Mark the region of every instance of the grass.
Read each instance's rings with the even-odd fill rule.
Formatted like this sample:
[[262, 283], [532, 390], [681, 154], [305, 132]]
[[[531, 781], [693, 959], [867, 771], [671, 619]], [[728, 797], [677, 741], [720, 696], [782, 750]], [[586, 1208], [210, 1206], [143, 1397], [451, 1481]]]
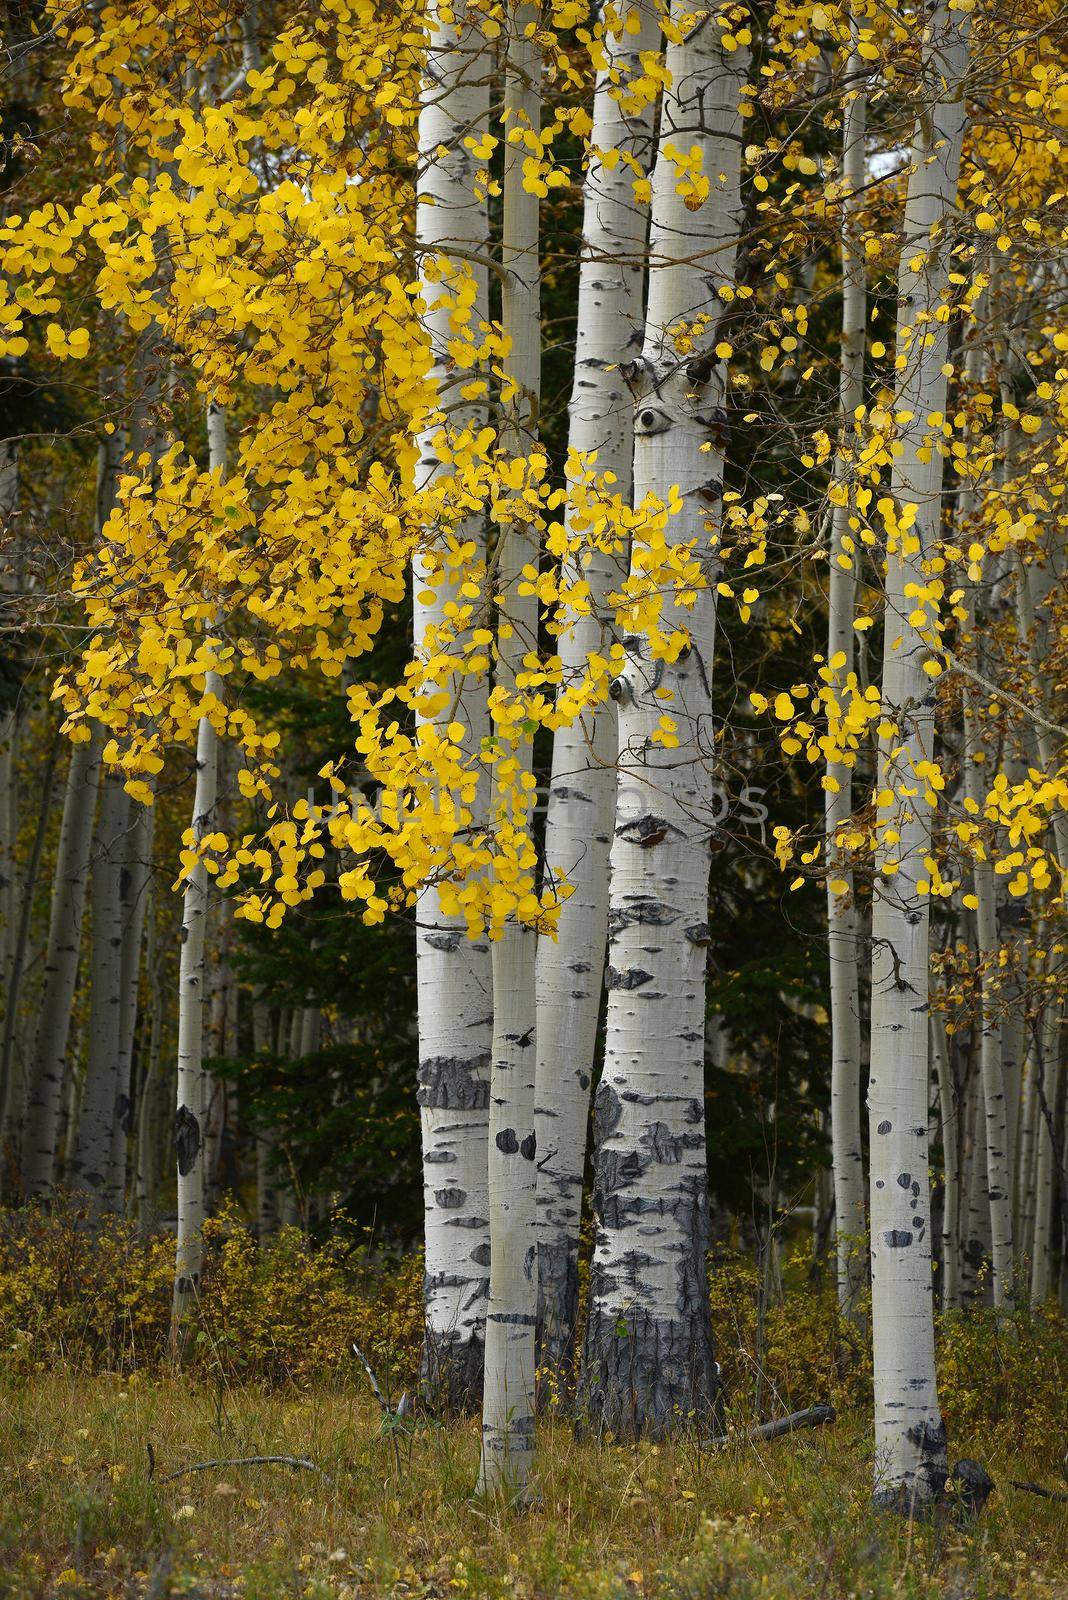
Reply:
[[[1013, 1453], [1011, 1427], [981, 1439], [956, 1438], [954, 1454], [982, 1458], [999, 1487], [976, 1526], [929, 1528], [871, 1516], [869, 1502], [871, 1441], [858, 1414], [822, 1431], [709, 1453], [692, 1443], [621, 1448], [574, 1442], [563, 1423], [546, 1424], [540, 1435], [536, 1506], [524, 1515], [471, 1500], [479, 1445], [475, 1423], [421, 1424], [400, 1435], [387, 1436], [368, 1396], [358, 1386], [281, 1390], [255, 1386], [195, 1386], [161, 1375], [87, 1376], [61, 1369], [0, 1379], [0, 1595], [21, 1600], [176, 1596], [255, 1600], [457, 1596], [695, 1600], [910, 1596], [955, 1599], [1068, 1597], [1068, 1507], [1010, 1489], [1009, 1477], [1036, 1478], [1056, 1486], [1053, 1458]], [[326, 1476], [274, 1466], [217, 1469], [163, 1482], [165, 1474], [198, 1460], [266, 1453], [308, 1455]]]

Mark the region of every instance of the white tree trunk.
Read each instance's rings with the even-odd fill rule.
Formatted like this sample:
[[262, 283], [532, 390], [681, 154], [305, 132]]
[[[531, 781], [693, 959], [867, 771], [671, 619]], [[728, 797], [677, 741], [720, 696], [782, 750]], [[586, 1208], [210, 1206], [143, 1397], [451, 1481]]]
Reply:
[[120, 994], [119, 1048], [117, 1070], [117, 1110], [114, 1131], [114, 1160], [117, 1176], [125, 1183], [129, 1139], [134, 1130], [133, 1114], [134, 1104], [133, 1057], [140, 993], [142, 946], [146, 910], [150, 893], [155, 822], [155, 809], [135, 802], [132, 808], [122, 875], [123, 911], [123, 937]]
[[[898, 337], [899, 387], [894, 409], [913, 418], [901, 424], [891, 492], [900, 507], [915, 506], [915, 525], [888, 550], [882, 694], [885, 717], [896, 725], [896, 733], [879, 741], [879, 788], [892, 802], [878, 807], [880, 872], [897, 861], [897, 871], [877, 880], [873, 917], [871, 1056], [869, 1086], [870, 1188], [877, 1504], [910, 1506], [938, 1496], [946, 1478], [946, 1436], [938, 1405], [934, 1349], [928, 1161], [928, 964], [929, 898], [918, 890], [930, 849], [933, 802], [915, 776], [917, 764], [933, 758], [934, 695], [923, 665], [929, 649], [909, 618], [916, 606], [905, 585], [925, 582], [924, 559], [940, 529], [943, 460], [935, 447], [925, 447], [928, 414], [946, 409], [946, 329], [935, 317], [945, 301], [949, 267], [944, 234], [955, 203], [965, 116], [962, 85], [967, 63], [967, 19], [940, 2], [929, 14], [921, 47], [929, 100], [916, 117], [899, 272]], [[896, 844], [886, 839], [887, 828], [897, 828]], [[900, 791], [917, 791], [911, 803]]]
[[[205, 983], [205, 939], [209, 897], [209, 875], [203, 860], [198, 860], [188, 876], [184, 892], [179, 973], [177, 1107], [174, 1128], [177, 1168], [178, 1212], [175, 1279], [172, 1307], [172, 1332], [177, 1340], [182, 1322], [196, 1306], [203, 1258], [203, 1228], [206, 1199], [204, 1148], [206, 1089], [203, 1055]], [[212, 830], [218, 790], [219, 742], [210, 718], [203, 716], [198, 725], [195, 790], [190, 831], [193, 846]], [[213, 402], [208, 405], [209, 469], [226, 473], [226, 412]], [[210, 669], [205, 675], [205, 694], [221, 699], [221, 678]]]
[[[550, 1393], [565, 1394], [571, 1383], [578, 1304], [578, 1248], [591, 1090], [605, 959], [608, 901], [608, 862], [615, 803], [616, 714], [612, 702], [555, 731], [544, 848], [546, 873], [566, 877], [574, 892], [561, 905], [555, 937], [539, 939], [537, 958], [537, 1049], [535, 1125], [539, 1154], [537, 1182], [540, 1371]], [[633, 405], [619, 368], [641, 352], [643, 267], [648, 214], [634, 198], [634, 171], [622, 160], [601, 160], [609, 152], [631, 157], [644, 172], [651, 158], [652, 107], [627, 114], [619, 102], [620, 88], [642, 72], [640, 56], [654, 48], [658, 31], [651, 3], [622, 10], [619, 34], [606, 26], [596, 84], [584, 194], [583, 236], [568, 446], [581, 481], [579, 459], [594, 456], [593, 473], [615, 475], [614, 491], [627, 504], [632, 481]], [[606, 596], [622, 579], [619, 559], [587, 544], [572, 501], [565, 512], [569, 539], [579, 542], [568, 564], [569, 577], [589, 585], [590, 613], [576, 616], [558, 644], [566, 686], [581, 678], [591, 651], [606, 652]]]
[[[1033, 1038], [1026, 1053], [1022, 1091], [1019, 1155], [1016, 1180], [1013, 1232], [1018, 1257], [1021, 1261], [1031, 1258], [1034, 1226], [1035, 1166], [1039, 1105], [1037, 1087], [1039, 1060], [1036, 1042]], [[1041, 947], [1043, 935], [1040, 930], [1038, 938]]]
[[964, 1236], [961, 1277], [964, 1302], [971, 1304], [982, 1303], [990, 1289], [991, 1226], [986, 1167], [985, 1115], [979, 1046], [973, 1030], [970, 1070], [967, 1094], [967, 1116], [969, 1157], [967, 1184], [963, 1191], [964, 1205]]
[[72, 746], [54, 876], [43, 991], [30, 1079], [22, 1166], [24, 1191], [30, 1198], [50, 1197], [55, 1179], [56, 1144], [64, 1083], [68, 1068], [67, 1049], [79, 961], [100, 769], [101, 736], [95, 731], [91, 739]]
[[944, 1189], [942, 1231], [942, 1310], [958, 1307], [960, 1298], [959, 1273], [960, 1233], [959, 1125], [958, 1108], [950, 1062], [944, 1015], [938, 1011], [930, 1014], [930, 1044], [938, 1090], [944, 1162]]
[[1044, 1303], [1053, 1288], [1053, 1244], [1052, 1233], [1054, 1188], [1057, 1181], [1055, 1149], [1049, 1119], [1054, 1118], [1057, 1101], [1057, 1083], [1061, 1062], [1061, 999], [1053, 994], [1047, 1004], [1043, 1019], [1038, 1082], [1039, 1095], [1037, 1143], [1035, 1174], [1035, 1219], [1031, 1271], [1031, 1301], [1036, 1305]]
[[119, 1082], [118, 1071], [121, 1005], [123, 922], [122, 880], [130, 802], [119, 773], [105, 773], [101, 788], [100, 813], [92, 864], [92, 947], [90, 971], [90, 1008], [87, 1062], [78, 1119], [77, 1137], [67, 1177], [72, 1187], [87, 1194], [93, 1214], [122, 1213], [124, 1200], [122, 1177], [116, 1166], [115, 1124], [119, 1114]]
[[0, 1149], [4, 1165], [10, 1164], [10, 1178], [14, 1180], [19, 1168], [28, 1086], [25, 1074], [25, 1045], [19, 1048], [19, 1011], [23, 979], [32, 962], [31, 941], [34, 901], [50, 816], [52, 812], [55, 769], [62, 738], [57, 728], [49, 743], [41, 785], [41, 792], [32, 844], [21, 878], [19, 915], [4, 996], [5, 1008], [0, 1055]]
[[[995, 1307], [1004, 1307], [1011, 1294], [1013, 1265], [1012, 1196], [1001, 1019], [1002, 989], [998, 962], [1000, 947], [997, 925], [997, 895], [992, 864], [987, 850], [985, 859], [972, 860], [973, 885], [978, 904], [975, 916], [978, 960], [980, 969], [981, 1022], [980, 1053], [981, 1089], [986, 1143], [986, 1183], [990, 1217], [993, 1275], [992, 1288]], [[974, 693], [970, 686], [965, 688], [965, 790], [979, 814], [985, 794], [981, 773], [987, 769], [977, 764], [978, 736]]]
[[[726, 53], [710, 18], [694, 24], [684, 3], [675, 3], [671, 13], [681, 35], [666, 48], [668, 73], [652, 189], [649, 304], [642, 357], [624, 373], [635, 396], [634, 502], [677, 500], [663, 535], [669, 547], [693, 542], [704, 580], [691, 609], [665, 600], [662, 628], [686, 630], [691, 643], [674, 662], [654, 661], [645, 638], [625, 636], [626, 664], [617, 689], [619, 778], [611, 861], [606, 1058], [596, 1098], [595, 1237], [579, 1404], [590, 1424], [623, 1436], [646, 1432], [658, 1437], [713, 1407], [717, 1387], [705, 1260], [708, 1224], [704, 1091], [705, 979], [711, 827], [715, 816], [710, 682], [715, 632], [715, 558], [711, 543], [721, 518], [726, 372], [714, 353], [721, 302], [717, 290], [732, 283], [739, 223], [740, 95], [748, 60], [744, 49]], [[697, 145], [712, 192], [697, 211], [686, 207], [669, 147], [688, 150]], [[708, 318], [687, 349], [677, 349], [673, 327]], [[677, 749], [654, 741], [666, 712], [676, 722]], [[632, 571], [641, 572], [639, 540]]]
[[3, 980], [5, 1015], [17, 919], [17, 812], [16, 795], [17, 719], [14, 709], [0, 713], [0, 924], [0, 976]]
[[[425, 1235], [423, 1390], [433, 1402], [458, 1411], [474, 1408], [481, 1392], [490, 1247], [487, 1161], [489, 1068], [492, 1027], [492, 979], [488, 941], [467, 938], [464, 919], [443, 913], [437, 888], [431, 884], [420, 893], [417, 911], [417, 982], [419, 1030], [418, 1098], [421, 1116]], [[416, 225], [423, 256], [424, 323], [433, 346], [433, 377], [451, 429], [484, 424], [484, 407], [458, 405], [456, 386], [472, 377], [450, 357], [449, 344], [456, 337], [449, 294], [467, 277], [474, 289], [470, 333], [488, 316], [487, 270], [467, 256], [489, 253], [486, 202], [475, 195], [475, 173], [481, 164], [464, 140], [480, 138], [487, 124], [491, 60], [476, 18], [432, 0], [426, 17], [429, 36], [419, 128], [420, 165]], [[434, 557], [445, 553], [434, 542], [413, 570], [415, 649], [426, 653], [466, 572], [439, 566]], [[436, 720], [460, 722], [464, 728], [463, 747], [476, 761], [489, 726], [485, 683], [469, 682], [456, 694], [459, 679], [446, 685], [456, 703]], [[438, 449], [444, 422], [430, 425], [420, 439], [419, 483], [424, 488], [453, 471]], [[485, 525], [477, 515], [466, 522], [461, 534], [473, 547], [472, 562], [486, 559]], [[471, 825], [485, 822], [485, 788], [480, 784]], [[448, 267], [450, 247], [464, 253], [455, 270]]]
[[[852, 818], [852, 758], [828, 760], [825, 812], [829, 973], [831, 1009], [831, 1137], [834, 1187], [838, 1297], [841, 1313], [855, 1326], [861, 1324], [860, 1299], [867, 1285], [865, 1189], [861, 1129], [861, 1055], [858, 920], [851, 855], [836, 839]], [[842, 334], [839, 393], [841, 443], [846, 451], [855, 435], [855, 412], [863, 401], [866, 327], [866, 278], [863, 249], [858, 233], [865, 178], [866, 95], [863, 86], [848, 90], [843, 111], [841, 179], [847, 190], [842, 203]], [[855, 564], [845, 545], [856, 503], [853, 494], [833, 509], [830, 547], [827, 661], [836, 685], [845, 685], [854, 672]], [[854, 44], [846, 68], [850, 82], [863, 84], [864, 62], [855, 47], [857, 24], [852, 24]]]
[[[19, 728], [16, 685], [7, 683], [4, 687], [6, 699], [0, 715], [0, 978], [3, 982], [5, 1011], [7, 1006], [18, 918], [18, 850], [17, 760]], [[5, 557], [0, 573], [0, 589], [7, 595], [15, 586], [17, 565], [14, 569], [9, 552], [15, 547], [19, 498], [18, 444], [16, 440], [0, 441], [0, 538], [3, 542]]]
[[157, 914], [149, 884], [146, 914], [148, 924], [145, 961], [151, 996], [149, 1029], [145, 1070], [142, 1076], [137, 1108], [135, 1188], [138, 1222], [143, 1237], [151, 1234], [158, 1224], [161, 1176], [160, 1139], [163, 1099], [162, 1062], [163, 996], [156, 963], [157, 936]]
[[[534, 1449], [535, 1333], [537, 1301], [535, 1079], [536, 1051], [535, 963], [537, 940], [534, 930], [512, 919], [492, 945], [493, 1019], [489, 1117], [488, 1170], [491, 1261], [486, 1325], [480, 1494], [501, 1492], [522, 1500]], [[525, 130], [541, 131], [541, 65], [537, 40], [538, 8], [522, 0], [510, 14], [505, 88], [506, 128], [502, 240], [502, 328], [511, 345], [505, 369], [516, 390], [502, 435], [502, 450], [513, 458], [528, 454], [535, 441], [540, 389], [539, 198], [524, 187]], [[498, 615], [498, 688], [514, 694], [523, 658], [537, 639], [538, 605], [535, 595], [522, 595], [522, 569], [540, 559], [535, 539], [523, 522], [504, 520], [500, 525], [497, 559]], [[519, 734], [516, 782], [531, 769], [533, 751], [529, 736]], [[494, 808], [501, 820], [510, 799], [497, 795]]]
[[[257, 1132], [255, 1140], [256, 1162], [257, 1238], [262, 1242], [276, 1234], [279, 1224], [279, 1208], [273, 1132], [263, 1129]], [[272, 1048], [270, 1007], [260, 990], [254, 994], [252, 1010], [253, 1050], [257, 1060], [270, 1054]]]

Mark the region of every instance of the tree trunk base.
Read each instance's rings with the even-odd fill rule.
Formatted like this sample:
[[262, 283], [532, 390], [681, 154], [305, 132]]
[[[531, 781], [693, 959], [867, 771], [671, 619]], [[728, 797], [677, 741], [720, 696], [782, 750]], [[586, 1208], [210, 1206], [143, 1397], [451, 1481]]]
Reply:
[[995, 1483], [980, 1463], [965, 1457], [945, 1477], [936, 1492], [923, 1498], [906, 1486], [877, 1490], [872, 1498], [875, 1511], [900, 1515], [913, 1520], [937, 1523], [950, 1522], [965, 1524], [979, 1516], [995, 1487]]
[[577, 1405], [577, 1430], [581, 1434], [610, 1434], [617, 1440], [644, 1438], [659, 1440], [692, 1430], [707, 1433], [720, 1422], [720, 1369], [713, 1355], [711, 1328], [700, 1312], [688, 1318], [656, 1319], [631, 1313], [624, 1318], [590, 1309]]
[[437, 1416], [465, 1416], [481, 1412], [484, 1363], [484, 1342], [480, 1339], [461, 1340], [453, 1335], [433, 1334], [428, 1328], [425, 1332], [419, 1379], [419, 1395], [421, 1408]]

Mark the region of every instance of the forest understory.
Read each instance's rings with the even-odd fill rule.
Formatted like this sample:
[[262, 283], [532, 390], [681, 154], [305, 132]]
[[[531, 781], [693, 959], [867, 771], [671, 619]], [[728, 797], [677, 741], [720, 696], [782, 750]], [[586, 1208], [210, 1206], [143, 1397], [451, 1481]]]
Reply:
[[[358, 1597], [676, 1597], [680, 1600], [758, 1597], [1059, 1597], [1068, 1594], [1068, 1484], [1064, 1471], [1068, 1325], [1055, 1309], [1020, 1306], [999, 1321], [988, 1306], [953, 1312], [939, 1320], [938, 1357], [953, 1456], [979, 1460], [996, 1483], [981, 1517], [871, 1518], [871, 1361], [865, 1342], [845, 1347], [832, 1277], [804, 1238], [784, 1247], [782, 1279], [764, 1305], [751, 1258], [721, 1249], [708, 1260], [730, 1443], [716, 1447], [687, 1429], [669, 1443], [577, 1439], [565, 1404], [550, 1404], [541, 1416], [531, 1505], [522, 1513], [472, 1496], [480, 1446], [477, 1419], [440, 1417], [410, 1401], [417, 1392], [422, 1323], [421, 1256], [386, 1259], [366, 1240], [341, 1252], [316, 1250], [294, 1229], [262, 1249], [230, 1213], [213, 1226], [199, 1319], [180, 1374], [171, 1367], [168, 1338], [173, 1240], [114, 1224], [94, 1241], [69, 1217], [9, 1213], [0, 1243], [0, 1450], [9, 1466], [0, 1495], [0, 1595], [20, 1600], [183, 1596], [214, 1600], [354, 1600]], [[749, 1429], [818, 1401], [834, 1405], [834, 1423], [773, 1440], [750, 1441]], [[353, 1342], [374, 1371], [382, 1399], [375, 1397]]]
[[[255, 1383], [189, 1385], [163, 1375], [83, 1375], [62, 1371], [4, 1379], [0, 1445], [9, 1464], [0, 1496], [0, 1593], [23, 1600], [130, 1596], [333, 1600], [354, 1597], [659, 1597], [697, 1600], [825, 1596], [1012, 1597], [1043, 1600], [1068, 1594], [1068, 1505], [1011, 1488], [1013, 1477], [1061, 1487], [1052, 1443], [1019, 1445], [1010, 1418], [991, 1428], [984, 1418], [960, 1438], [960, 1448], [982, 1455], [998, 1486], [979, 1522], [936, 1525], [870, 1516], [871, 1430], [861, 1411], [847, 1412], [833, 1426], [764, 1443], [710, 1450], [693, 1439], [625, 1448], [575, 1440], [567, 1423], [541, 1423], [535, 1505], [522, 1517], [470, 1497], [480, 1448], [476, 1422], [422, 1420], [390, 1430], [359, 1380], [278, 1390]], [[222, 1466], [164, 1481], [185, 1464], [272, 1454], [305, 1456], [319, 1471], [277, 1465]]]

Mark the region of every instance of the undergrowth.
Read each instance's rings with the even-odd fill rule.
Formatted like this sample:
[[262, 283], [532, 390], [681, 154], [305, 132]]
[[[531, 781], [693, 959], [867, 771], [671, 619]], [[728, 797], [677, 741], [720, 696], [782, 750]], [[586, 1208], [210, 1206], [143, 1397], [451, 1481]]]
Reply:
[[[735, 1443], [718, 1451], [689, 1438], [668, 1446], [575, 1442], [561, 1407], [540, 1424], [536, 1507], [522, 1517], [471, 1500], [479, 1448], [476, 1422], [418, 1415], [400, 1425], [383, 1421], [350, 1346], [357, 1340], [393, 1398], [415, 1381], [421, 1336], [421, 1260], [380, 1258], [368, 1240], [339, 1229], [330, 1245], [314, 1248], [292, 1231], [262, 1250], [233, 1214], [212, 1224], [195, 1338], [180, 1376], [167, 1367], [173, 1241], [112, 1222], [93, 1235], [74, 1211], [0, 1213], [0, 1446], [7, 1469], [0, 1491], [0, 1596], [31, 1600], [95, 1600], [101, 1596], [340, 1600], [463, 1596], [541, 1600], [743, 1600], [903, 1596], [1037, 1600], [1068, 1596], [1068, 1506], [1012, 1489], [1013, 1477], [1058, 1486], [1067, 1437], [1068, 1328], [1054, 1310], [1021, 1306], [999, 1319], [983, 1308], [942, 1318], [939, 1336], [941, 1395], [955, 1457], [976, 1456], [991, 1470], [999, 1490], [973, 1529], [913, 1527], [870, 1515], [870, 1364], [864, 1343], [839, 1326], [833, 1288], [802, 1247], [784, 1262], [783, 1293], [761, 1309], [753, 1262], [723, 1251], [709, 1261], [713, 1309]], [[757, 1446], [740, 1440], [746, 1423], [828, 1399], [839, 1409], [833, 1428]], [[170, 1478], [189, 1464], [265, 1454], [302, 1455], [317, 1469], [226, 1465]]]

